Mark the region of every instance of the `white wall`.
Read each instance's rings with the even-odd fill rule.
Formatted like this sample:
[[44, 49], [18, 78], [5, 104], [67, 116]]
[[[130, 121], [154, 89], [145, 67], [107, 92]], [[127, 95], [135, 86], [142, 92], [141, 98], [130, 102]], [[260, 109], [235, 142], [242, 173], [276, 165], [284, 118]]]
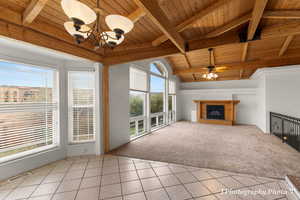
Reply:
[[[267, 118], [266, 123], [269, 124], [269, 112], [275, 112], [286, 115], [295, 117], [300, 118], [300, 66], [294, 66], [287, 68], [279, 68], [275, 70], [270, 71], [266, 71], [266, 106]], [[267, 132], [269, 132], [269, 126], [267, 126]]]
[[181, 113], [180, 120], [196, 121], [196, 105], [192, 100], [240, 100], [241, 102], [237, 106], [237, 123], [242, 124], [256, 124], [256, 117], [255, 117], [257, 109], [256, 96], [256, 88], [244, 88], [240, 89], [199, 89], [181, 90], [178, 96], [180, 100], [181, 106]]
[[[59, 71], [60, 87], [60, 117], [61, 121], [60, 126], [60, 146], [54, 149], [27, 156], [0, 164], [0, 180], [10, 177], [22, 172], [30, 170], [54, 161], [65, 158], [67, 155], [90, 154], [94, 154], [98, 151], [101, 140], [96, 143], [90, 144], [68, 145], [68, 137], [67, 116], [68, 111], [67, 100], [67, 69], [76, 69], [89, 67], [93, 67], [95, 64], [90, 61], [73, 56], [44, 48], [18, 41], [6, 38], [0, 37], [0, 59], [24, 64], [48, 67], [57, 69]], [[100, 134], [99, 129], [97, 133]], [[100, 138], [98, 134], [97, 137]]]
[[215, 82], [209, 81], [205, 82], [201, 82], [181, 83], [180, 88], [179, 97], [181, 105], [181, 111], [180, 120], [196, 121], [196, 105], [192, 100], [238, 100], [242, 101], [237, 105], [237, 123], [242, 124], [256, 124], [256, 117], [255, 117], [258, 107], [256, 99], [257, 97], [256, 90], [257, 86], [257, 82], [253, 80], [234, 80], [230, 81], [219, 81]]
[[255, 72], [251, 78], [258, 83], [258, 92], [257, 99], [259, 110], [257, 117], [258, 117], [258, 122], [257, 126], [265, 132], [268, 133], [270, 132], [269, 127], [269, 118], [270, 112], [275, 112], [286, 115], [300, 118], [300, 94], [299, 90], [300, 82], [300, 65], [295, 65], [293, 66], [286, 66], [282, 67], [268, 68], [260, 69]]
[[183, 83], [180, 85], [180, 89], [184, 90], [189, 89], [225, 89], [244, 88], [256, 88], [257, 86], [257, 82], [252, 80], [229, 80], [227, 81], [217, 81], [211, 82], [213, 81], [201, 82], [191, 82]]
[[257, 112], [257, 127], [259, 127], [262, 131], [266, 133], [267, 131], [266, 126], [267, 128], [267, 123], [266, 119], [267, 115], [266, 110], [266, 81], [265, 76], [266, 75], [262, 74], [257, 78], [254, 79], [258, 82], [257, 95], [257, 99], [256, 99], [258, 107]]
[[109, 88], [110, 93], [109, 97], [110, 107], [110, 148], [113, 149], [118, 147], [121, 145], [126, 143], [130, 141], [129, 132], [129, 66], [127, 63], [122, 65], [117, 65], [110, 67], [109, 76], [110, 77]]

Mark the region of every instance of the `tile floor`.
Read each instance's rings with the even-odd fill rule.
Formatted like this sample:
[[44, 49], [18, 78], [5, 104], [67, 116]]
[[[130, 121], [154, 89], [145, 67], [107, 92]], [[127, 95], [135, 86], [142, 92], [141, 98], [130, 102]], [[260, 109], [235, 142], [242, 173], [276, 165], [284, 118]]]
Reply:
[[283, 180], [279, 180], [208, 169], [198, 168], [168, 163], [158, 162], [124, 157], [120, 157], [109, 155], [103, 156], [95, 156], [73, 157], [58, 161], [32, 171], [32, 174], [14, 180], [1, 183], [0, 188], [0, 200], [17, 200], [21, 199], [34, 200], [139, 200], [247, 200], [258, 200], [262, 199], [271, 200], [279, 199], [286, 200], [292, 200], [296, 199]]

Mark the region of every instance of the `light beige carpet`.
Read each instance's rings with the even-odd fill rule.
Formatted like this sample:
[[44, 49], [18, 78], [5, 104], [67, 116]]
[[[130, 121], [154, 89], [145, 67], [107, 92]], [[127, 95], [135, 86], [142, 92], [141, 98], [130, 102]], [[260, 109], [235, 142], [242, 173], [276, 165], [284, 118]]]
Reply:
[[257, 127], [242, 125], [234, 126], [210, 125], [186, 122], [178, 122], [174, 124], [131, 142], [113, 151], [113, 154], [138, 158], [182, 164], [206, 168], [218, 169], [267, 177], [273, 177], [282, 178], [287, 174], [296, 175], [300, 175], [300, 153], [295, 150], [286, 144], [283, 144], [279, 139], [272, 135], [262, 133]]

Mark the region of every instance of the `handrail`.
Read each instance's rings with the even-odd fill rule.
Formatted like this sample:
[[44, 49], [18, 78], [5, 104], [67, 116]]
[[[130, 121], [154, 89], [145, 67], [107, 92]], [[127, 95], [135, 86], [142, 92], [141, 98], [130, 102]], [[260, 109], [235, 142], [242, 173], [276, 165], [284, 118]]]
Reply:
[[300, 124], [300, 118], [293, 117], [286, 115], [285, 115], [278, 113], [274, 112], [270, 112], [270, 115], [277, 116], [279, 117], [291, 119], [299, 121]]
[[300, 151], [300, 119], [295, 117], [292, 117], [278, 113], [272, 112], [270, 112], [270, 133], [280, 138], [283, 142], [288, 144], [297, 150]]

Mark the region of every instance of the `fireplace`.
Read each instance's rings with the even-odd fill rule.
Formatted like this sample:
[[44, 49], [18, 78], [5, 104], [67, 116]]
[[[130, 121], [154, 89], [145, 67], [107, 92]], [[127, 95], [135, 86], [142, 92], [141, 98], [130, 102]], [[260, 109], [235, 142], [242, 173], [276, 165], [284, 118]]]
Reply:
[[206, 114], [207, 114], [206, 118], [209, 119], [221, 120], [225, 120], [224, 109], [224, 105], [207, 105], [206, 108]]
[[235, 106], [240, 102], [237, 100], [194, 100], [194, 101], [197, 105], [197, 121], [200, 123], [218, 124], [227, 125], [234, 125], [236, 120], [236, 111], [237, 107]]

